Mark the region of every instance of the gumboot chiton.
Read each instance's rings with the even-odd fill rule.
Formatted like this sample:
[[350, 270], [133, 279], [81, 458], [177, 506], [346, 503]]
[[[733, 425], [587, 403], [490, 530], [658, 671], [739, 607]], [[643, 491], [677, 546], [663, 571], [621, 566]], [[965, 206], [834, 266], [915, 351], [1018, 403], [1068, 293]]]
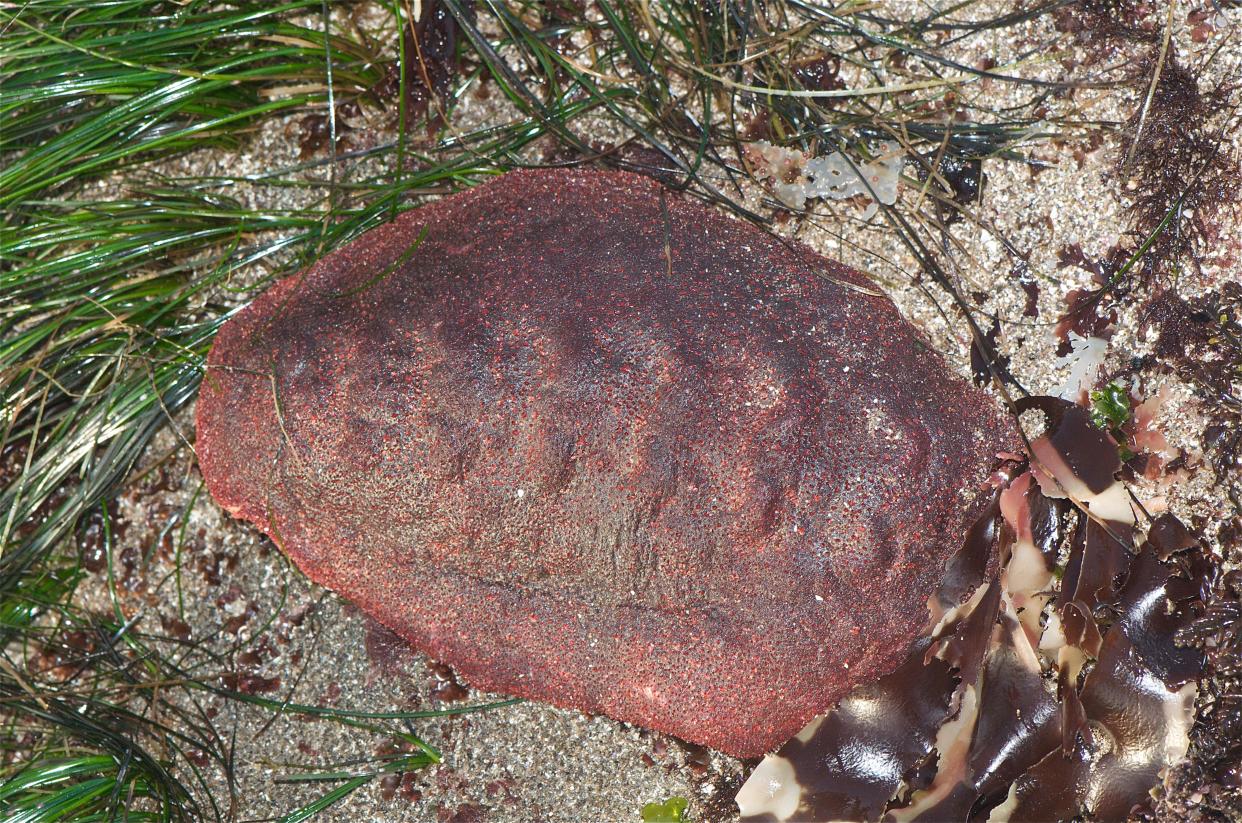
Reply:
[[477, 686], [613, 716], [746, 757], [773, 749], [857, 685], [897, 667], [927, 617], [926, 604], [968, 523], [970, 489], [985, 477], [995, 451], [1013, 440], [994, 401], [951, 374], [883, 297], [855, 272], [630, 174], [559, 170], [516, 172], [401, 216], [273, 287], [224, 325], [211, 354], [198, 408], [198, 456], [210, 490], [225, 509], [268, 532], [309, 577], [342, 594], [428, 654], [455, 665]]

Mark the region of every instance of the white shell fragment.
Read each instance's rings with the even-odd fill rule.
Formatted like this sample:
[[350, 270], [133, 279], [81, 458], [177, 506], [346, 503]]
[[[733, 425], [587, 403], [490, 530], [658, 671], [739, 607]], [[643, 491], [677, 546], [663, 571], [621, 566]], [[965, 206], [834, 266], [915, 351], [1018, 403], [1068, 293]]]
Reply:
[[1068, 335], [1071, 350], [1069, 354], [1057, 358], [1053, 363], [1054, 368], [1061, 369], [1069, 366], [1069, 372], [1064, 382], [1052, 391], [1055, 395], [1072, 402], [1078, 402], [1085, 392], [1093, 388], [1103, 367], [1109, 344], [1107, 340], [1095, 336], [1084, 337], [1071, 330]]
[[863, 216], [867, 220], [877, 212], [879, 202], [891, 206], [897, 199], [901, 171], [904, 165], [904, 154], [899, 143], [886, 140], [878, 145], [876, 159], [859, 166], [839, 151], [808, 159], [800, 150], [778, 147], [764, 140], [746, 145], [744, 150], [758, 177], [772, 181], [773, 193], [790, 208], [804, 209], [809, 198], [840, 200], [862, 197], [868, 201]]

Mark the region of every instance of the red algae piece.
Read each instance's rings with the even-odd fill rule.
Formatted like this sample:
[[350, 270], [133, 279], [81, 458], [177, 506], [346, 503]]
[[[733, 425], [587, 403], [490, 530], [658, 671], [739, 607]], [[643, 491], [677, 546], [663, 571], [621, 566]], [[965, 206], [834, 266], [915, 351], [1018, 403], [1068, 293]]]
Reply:
[[422, 651], [453, 666], [473, 686], [601, 713], [745, 757], [772, 750], [856, 687], [896, 669], [927, 619], [927, 603], [980, 507], [975, 497], [999, 451], [1017, 439], [995, 402], [949, 370], [862, 275], [631, 174], [556, 170], [516, 172], [400, 216], [273, 287], [223, 326], [210, 356], [198, 407], [198, 456], [207, 485], [222, 508], [267, 532], [309, 577], [346, 597]]

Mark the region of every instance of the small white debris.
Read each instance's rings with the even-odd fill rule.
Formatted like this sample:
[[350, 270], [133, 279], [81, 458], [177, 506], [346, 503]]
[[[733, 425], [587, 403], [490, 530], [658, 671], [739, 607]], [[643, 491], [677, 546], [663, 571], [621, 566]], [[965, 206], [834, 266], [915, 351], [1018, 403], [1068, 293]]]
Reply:
[[839, 151], [809, 159], [801, 151], [774, 146], [765, 140], [745, 145], [744, 151], [759, 178], [771, 180], [774, 194], [784, 203], [792, 208], [803, 210], [807, 199], [816, 197], [837, 200], [843, 200], [861, 196], [869, 202], [863, 216], [867, 220], [877, 212], [879, 202], [890, 206], [897, 201], [900, 176], [905, 160], [900, 144], [892, 141], [880, 142], [875, 160], [861, 165], [853, 162]]
[[1071, 330], [1068, 335], [1071, 351], [1068, 355], [1056, 359], [1053, 364], [1056, 368], [1070, 367], [1070, 371], [1064, 382], [1054, 390], [1055, 395], [1073, 402], [1078, 402], [1082, 393], [1091, 389], [1097, 380], [1103, 365], [1108, 346], [1108, 341], [1097, 337], [1083, 337]]

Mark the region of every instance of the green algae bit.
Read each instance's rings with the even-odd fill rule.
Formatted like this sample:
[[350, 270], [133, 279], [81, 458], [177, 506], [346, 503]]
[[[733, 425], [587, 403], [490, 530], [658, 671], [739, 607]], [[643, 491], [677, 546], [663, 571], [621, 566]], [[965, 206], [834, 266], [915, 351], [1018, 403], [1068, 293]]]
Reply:
[[1118, 452], [1122, 460], [1126, 461], [1135, 456], [1127, 444], [1127, 437], [1121, 428], [1132, 418], [1129, 389], [1114, 380], [1102, 388], [1090, 392], [1092, 422], [1097, 428], [1109, 432], [1118, 443]]
[[1108, 431], [1120, 429], [1131, 417], [1129, 391], [1121, 384], [1115, 381], [1098, 390], [1094, 390], [1090, 392], [1092, 422], [1098, 428]]
[[684, 815], [689, 803], [685, 797], [675, 796], [661, 802], [653, 802], [645, 804], [642, 809], [641, 816], [643, 823], [682, 823], [688, 819]]

